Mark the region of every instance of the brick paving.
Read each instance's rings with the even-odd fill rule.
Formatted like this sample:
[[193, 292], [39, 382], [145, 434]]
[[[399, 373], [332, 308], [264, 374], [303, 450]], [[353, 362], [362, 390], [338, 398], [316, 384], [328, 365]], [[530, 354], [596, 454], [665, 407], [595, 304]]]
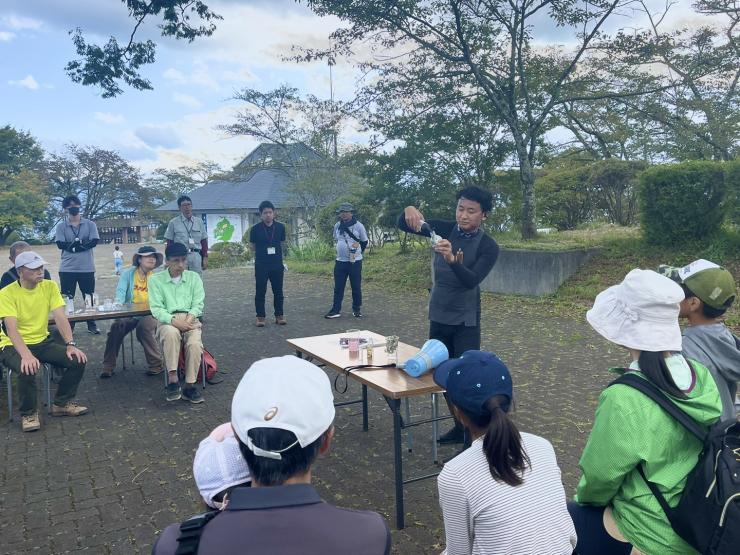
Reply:
[[[199, 441], [217, 425], [228, 420], [231, 396], [244, 370], [256, 359], [291, 353], [284, 339], [361, 327], [384, 333], [397, 332], [403, 341], [420, 345], [427, 336], [426, 295], [394, 294], [373, 283], [367, 286], [362, 324], [346, 313], [338, 320], [322, 319], [332, 299], [330, 279], [286, 274], [286, 313], [288, 326], [253, 327], [253, 277], [251, 269], [212, 270], [206, 273], [207, 320], [202, 337], [223, 370], [223, 383], [206, 388], [204, 405], [165, 402], [162, 376], [146, 377], [143, 351], [136, 343], [134, 365], [123, 371], [120, 363], [112, 380], [99, 380], [105, 335], [91, 336], [79, 325], [76, 338], [91, 360], [79, 391], [79, 400], [92, 408], [89, 414], [79, 418], [43, 418], [41, 431], [23, 435], [18, 418], [9, 424], [3, 383], [0, 410], [0, 553], [148, 553], [162, 528], [203, 510], [192, 476], [192, 458]], [[601, 340], [582, 322], [542, 313], [537, 302], [486, 297], [483, 312], [483, 347], [496, 351], [512, 370], [517, 398], [516, 418], [521, 429], [546, 436], [555, 446], [569, 495], [578, 478], [577, 460], [591, 425], [598, 393], [610, 379], [604, 368], [623, 361], [624, 355]], [[370, 393], [370, 430], [363, 434], [360, 405], [338, 409], [333, 451], [316, 466], [315, 483], [325, 500], [345, 507], [374, 509], [384, 515], [392, 526], [394, 511], [391, 413], [381, 397]], [[406, 486], [406, 529], [393, 532], [394, 553], [439, 553], [445, 544], [434, 479]], [[414, 428], [414, 451], [404, 455], [406, 476], [433, 472], [429, 426]], [[108, 256], [98, 255], [100, 297], [111, 296], [116, 282]], [[412, 399], [413, 417], [429, 417], [429, 399]], [[440, 450], [441, 460], [453, 456], [454, 450], [449, 446]], [[56, 261], [59, 255], [45, 246], [42, 255]], [[343, 398], [357, 397], [360, 387], [353, 385]]]

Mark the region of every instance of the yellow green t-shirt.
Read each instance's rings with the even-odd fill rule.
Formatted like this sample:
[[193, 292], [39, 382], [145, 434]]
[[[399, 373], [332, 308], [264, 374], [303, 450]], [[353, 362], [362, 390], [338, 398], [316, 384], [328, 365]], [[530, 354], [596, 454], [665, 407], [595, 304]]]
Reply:
[[[33, 345], [42, 342], [48, 335], [48, 323], [49, 313], [57, 308], [65, 306], [58, 284], [50, 280], [42, 280], [33, 290], [23, 289], [18, 281], [0, 290], [0, 318], [11, 316], [17, 319], [18, 330], [24, 342], [28, 345]], [[0, 349], [13, 344], [3, 328], [0, 332]]]
[[140, 277], [140, 273], [137, 269], [134, 273], [134, 278], [132, 298], [132, 303], [148, 303], [148, 282], [151, 272], [148, 273], [145, 278]]

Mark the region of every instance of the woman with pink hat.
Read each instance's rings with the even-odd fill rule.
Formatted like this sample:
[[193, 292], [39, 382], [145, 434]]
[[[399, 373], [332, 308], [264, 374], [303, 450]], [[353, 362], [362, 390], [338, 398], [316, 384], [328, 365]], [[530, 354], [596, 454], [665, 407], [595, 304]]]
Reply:
[[[644, 479], [654, 482], [671, 507], [676, 505], [684, 489], [687, 476], [696, 464], [702, 447], [700, 441], [645, 394], [627, 385], [615, 384], [605, 389], [600, 396], [591, 433], [579, 463], [582, 473], [576, 494], [576, 502], [568, 504], [578, 537], [577, 551], [578, 555], [692, 554], [696, 551], [674, 532], [666, 515]], [[715, 382], [706, 367], [681, 355], [682, 339], [678, 322], [679, 304], [684, 298], [684, 292], [675, 282], [653, 271], [634, 269], [620, 283], [599, 294], [587, 316], [588, 323], [608, 341], [626, 349], [630, 356], [628, 368], [611, 369], [618, 374], [631, 373], [654, 384], [677, 406], [706, 429], [720, 418], [722, 406]]]

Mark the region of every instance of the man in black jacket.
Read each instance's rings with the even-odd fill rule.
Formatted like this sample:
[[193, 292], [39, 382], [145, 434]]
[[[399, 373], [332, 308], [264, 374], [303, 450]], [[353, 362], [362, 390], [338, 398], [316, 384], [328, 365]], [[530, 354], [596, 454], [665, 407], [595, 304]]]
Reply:
[[[451, 358], [460, 357], [466, 350], [480, 350], [481, 333], [480, 328], [480, 283], [489, 273], [497, 260], [499, 248], [496, 242], [483, 231], [482, 225], [492, 208], [492, 198], [491, 193], [479, 187], [471, 186], [457, 192], [456, 221], [434, 220], [426, 221], [422, 213], [413, 206], [406, 207], [398, 219], [398, 227], [403, 231], [433, 238], [434, 253], [434, 279], [429, 306], [429, 338], [441, 340], [446, 346]], [[454, 429], [440, 437], [440, 443], [452, 443], [463, 441], [463, 428], [457, 421]]]

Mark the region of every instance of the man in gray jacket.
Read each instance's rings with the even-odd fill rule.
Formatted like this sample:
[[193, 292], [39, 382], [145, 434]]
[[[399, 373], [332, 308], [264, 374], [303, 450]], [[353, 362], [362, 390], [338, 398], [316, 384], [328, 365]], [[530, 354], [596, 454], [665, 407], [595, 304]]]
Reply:
[[687, 358], [696, 360], [708, 368], [716, 381], [723, 406], [722, 420], [736, 418], [735, 400], [737, 389], [737, 383], [740, 379], [740, 340], [721, 322], [721, 318], [734, 302], [736, 295], [735, 283], [731, 272], [707, 260], [699, 259], [682, 268], [676, 268], [661, 266], [659, 271], [671, 278], [683, 287], [686, 297], [680, 307], [680, 317], [687, 319], [689, 325], [683, 332], [683, 353]]

